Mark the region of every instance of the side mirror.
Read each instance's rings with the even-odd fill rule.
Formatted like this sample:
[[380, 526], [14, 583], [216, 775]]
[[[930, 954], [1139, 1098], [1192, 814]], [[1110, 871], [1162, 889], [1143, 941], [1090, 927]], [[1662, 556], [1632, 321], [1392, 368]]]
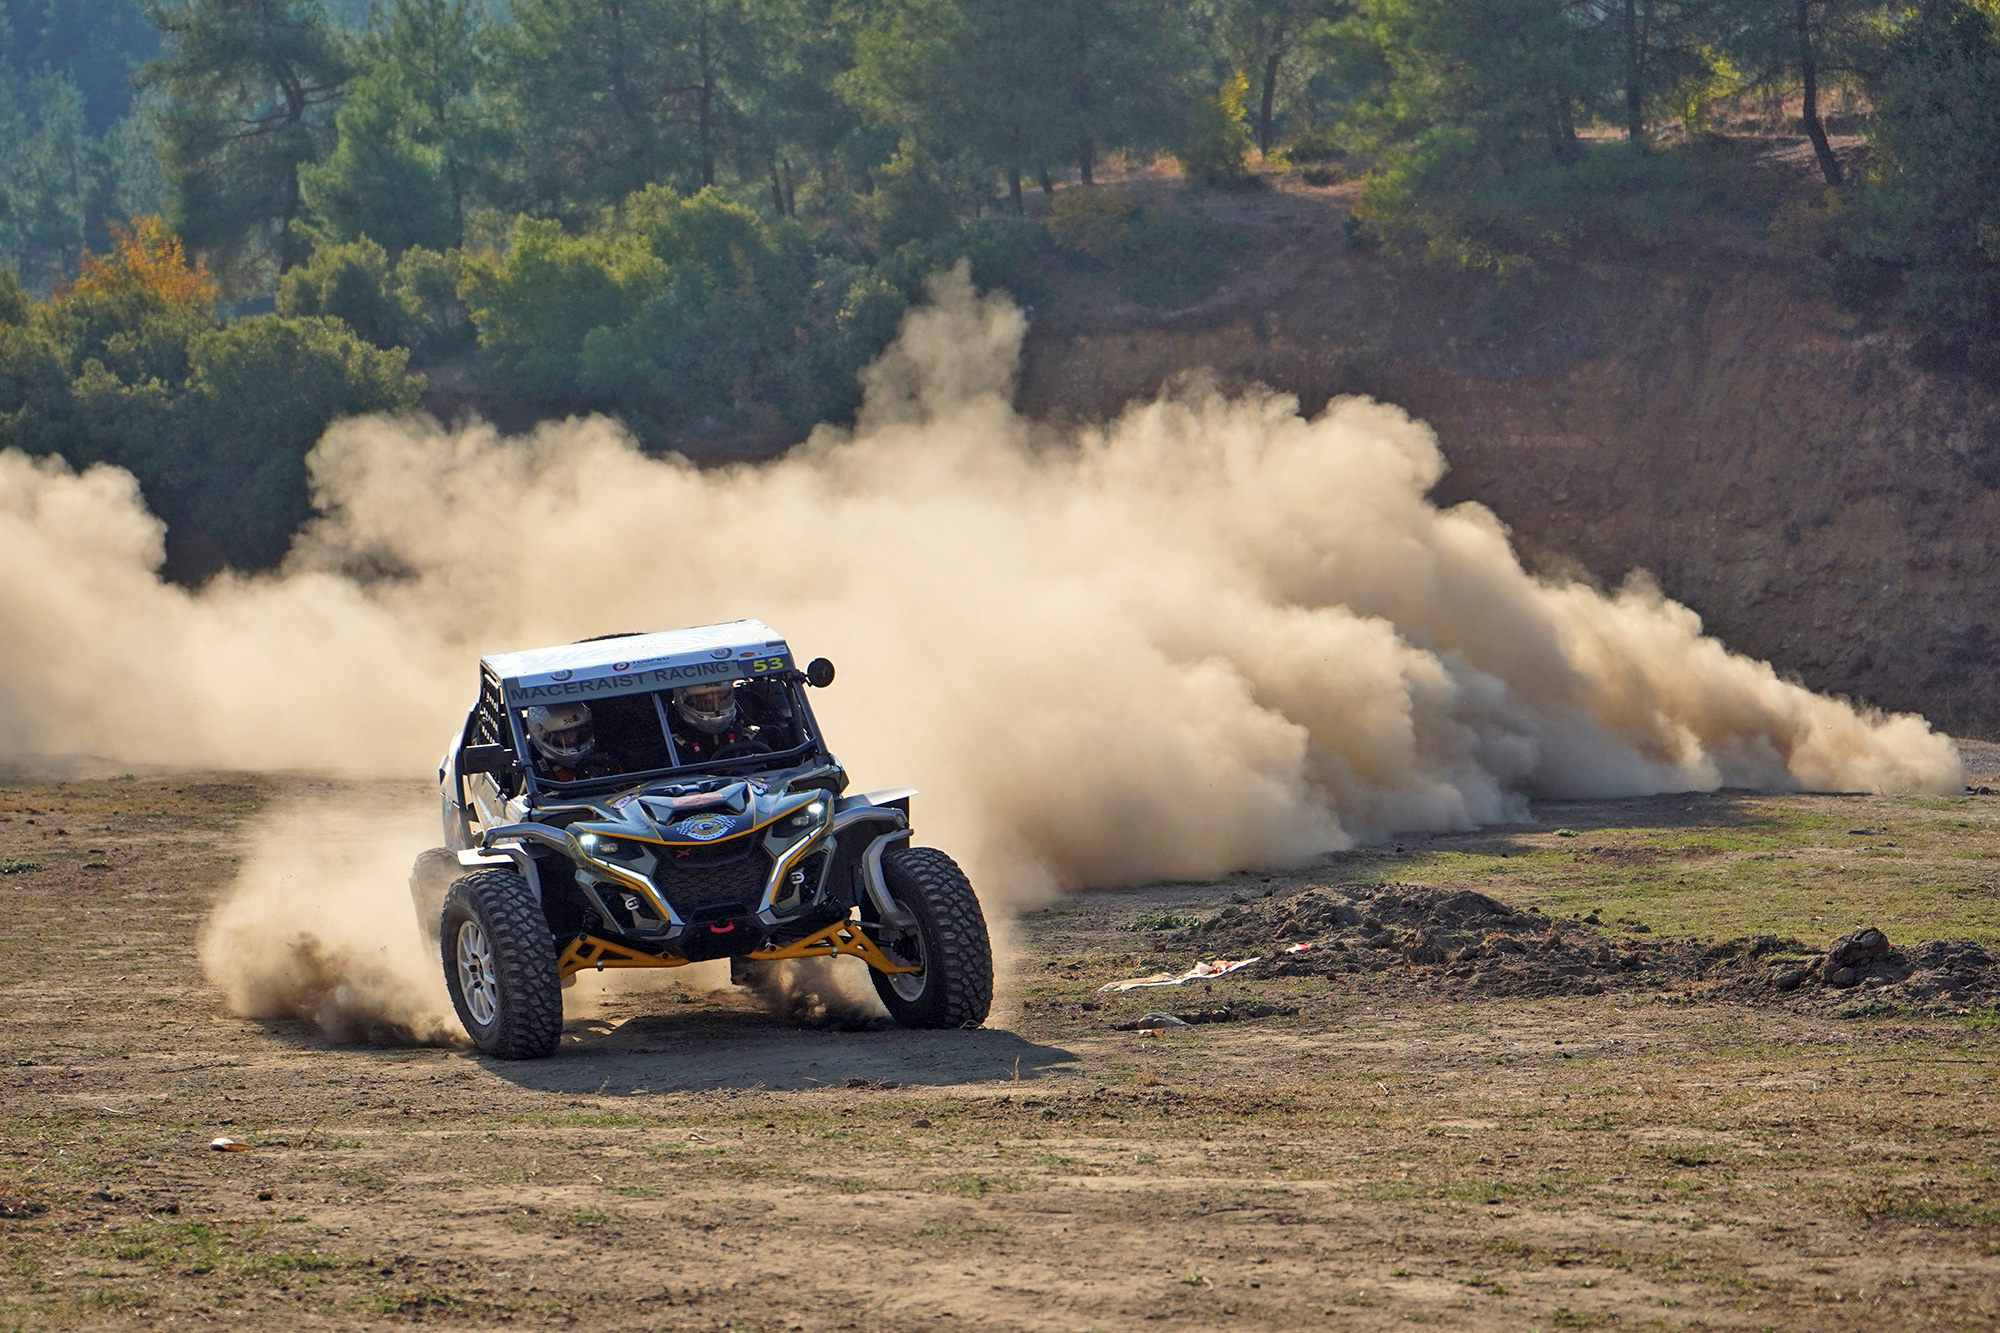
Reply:
[[824, 688], [832, 684], [836, 674], [834, 664], [824, 657], [813, 659], [808, 665], [805, 674], [807, 683], [816, 688]]
[[459, 759], [459, 771], [461, 775], [484, 774], [500, 774], [510, 772], [515, 768], [514, 759], [505, 746], [497, 744], [467, 745], [462, 748]]

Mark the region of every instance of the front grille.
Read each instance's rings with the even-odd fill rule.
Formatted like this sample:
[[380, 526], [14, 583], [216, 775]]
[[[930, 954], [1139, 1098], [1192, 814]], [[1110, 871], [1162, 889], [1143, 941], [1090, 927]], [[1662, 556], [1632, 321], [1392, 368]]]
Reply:
[[[723, 861], [720, 847], [703, 848], [683, 858], [663, 857], [656, 881], [658, 887], [680, 916], [689, 923], [717, 921], [754, 912], [772, 866], [768, 856], [755, 847], [753, 839], [745, 837], [742, 851]], [[686, 861], [703, 862], [690, 866]]]

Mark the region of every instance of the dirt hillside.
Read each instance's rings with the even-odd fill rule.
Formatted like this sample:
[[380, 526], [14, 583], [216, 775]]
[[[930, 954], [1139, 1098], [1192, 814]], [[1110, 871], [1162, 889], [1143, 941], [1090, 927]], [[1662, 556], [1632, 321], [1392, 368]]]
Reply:
[[[1510, 524], [1525, 555], [1542, 570], [1586, 573], [1608, 585], [1643, 567], [1733, 647], [1767, 659], [1812, 686], [1894, 709], [1920, 711], [1957, 735], [2000, 732], [2000, 687], [1991, 671], [2000, 475], [2000, 392], [1965, 375], [1924, 368], [1912, 332], [1871, 322], [1838, 306], [1755, 232], [1715, 229], [1620, 258], [1545, 269], [1539, 283], [1501, 303], [1484, 283], [1348, 248], [1342, 228], [1355, 186], [1279, 185], [1205, 204], [1245, 229], [1251, 255], [1213, 298], [1180, 312], [1153, 311], [1119, 299], [1109, 280], [1070, 273], [1035, 313], [1022, 404], [1039, 415], [1102, 416], [1193, 366], [1211, 366], [1227, 388], [1258, 381], [1298, 395], [1309, 411], [1334, 394], [1372, 393], [1434, 424], [1452, 466], [1438, 497], [1485, 502]], [[1114, 188], [1166, 191], [1167, 182], [1135, 181]]]

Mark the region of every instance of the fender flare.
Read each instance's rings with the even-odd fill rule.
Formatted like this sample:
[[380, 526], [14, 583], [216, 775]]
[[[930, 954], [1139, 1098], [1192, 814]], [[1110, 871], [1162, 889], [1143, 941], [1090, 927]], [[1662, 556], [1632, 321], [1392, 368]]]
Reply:
[[858, 860], [857, 869], [863, 891], [883, 922], [906, 929], [915, 919], [898, 907], [888, 890], [882, 869], [882, 858], [892, 844], [908, 839], [914, 834], [906, 811], [910, 796], [917, 794], [913, 788], [900, 788], [841, 798], [830, 831], [836, 835], [863, 824], [887, 825], [886, 829], [871, 839]]
[[872, 840], [863, 852], [861, 870], [864, 888], [883, 923], [906, 929], [915, 924], [915, 918], [907, 911], [897, 906], [887, 887], [882, 867], [883, 856], [892, 844], [909, 839], [913, 832], [909, 827], [890, 829]]
[[468, 871], [492, 867], [510, 867], [525, 879], [538, 906], [542, 906], [542, 892], [535, 858], [517, 841], [490, 846], [489, 850], [468, 849], [458, 850], [456, 854], [459, 864]]

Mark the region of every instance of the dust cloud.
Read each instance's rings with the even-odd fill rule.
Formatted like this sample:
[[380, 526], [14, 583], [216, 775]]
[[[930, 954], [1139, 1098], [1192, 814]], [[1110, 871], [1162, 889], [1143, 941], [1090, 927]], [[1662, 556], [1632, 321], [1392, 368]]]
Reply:
[[337, 1042], [442, 1043], [461, 1033], [445, 989], [438, 958], [419, 931], [406, 884], [413, 858], [435, 839], [426, 803], [347, 790], [330, 799], [302, 795], [261, 812], [249, 828], [241, 867], [231, 889], [204, 926], [198, 949], [205, 973], [225, 991], [232, 1011], [248, 1017], [310, 1019]]
[[803, 1025], [848, 1030], [889, 1022], [887, 1012], [873, 988], [866, 965], [850, 958], [808, 958], [755, 964], [743, 984], [769, 1014]]
[[[1811, 693], [1703, 635], [1699, 619], [1638, 575], [1610, 594], [1525, 573], [1496, 517], [1475, 503], [1439, 510], [1426, 495], [1445, 467], [1431, 430], [1390, 405], [1350, 397], [1305, 420], [1290, 397], [1184, 386], [1097, 429], [1058, 431], [1022, 418], [1009, 402], [1025, 321], [1004, 298], [976, 296], [962, 274], [943, 276], [866, 379], [867, 401], [852, 431], [825, 427], [777, 463], [710, 470], [644, 456], [617, 425], [601, 418], [549, 422], [521, 437], [421, 420], [357, 419], [331, 429], [310, 460], [318, 513], [275, 575], [222, 578], [193, 593], [160, 581], [161, 532], [126, 473], [0, 457], [0, 754], [97, 754], [126, 762], [425, 775], [472, 700], [480, 652], [755, 615], [782, 629], [800, 657], [831, 656], [841, 676], [814, 704], [858, 788], [914, 784], [921, 837], [958, 855], [995, 909], [1073, 889], [1292, 863], [1366, 839], [1523, 818], [1530, 796], [1616, 796], [1719, 787], [1948, 792], [1961, 780], [1954, 746], [1916, 716], [1886, 716]], [[215, 920], [209, 954], [249, 1007], [278, 990], [320, 987], [231, 942], [262, 912], [365, 972], [380, 948], [313, 916], [331, 876], [399, 897], [407, 863], [328, 862], [321, 837], [271, 840]], [[285, 827], [323, 835], [329, 812], [299, 810]], [[340, 1011], [351, 972], [322, 999]]]

